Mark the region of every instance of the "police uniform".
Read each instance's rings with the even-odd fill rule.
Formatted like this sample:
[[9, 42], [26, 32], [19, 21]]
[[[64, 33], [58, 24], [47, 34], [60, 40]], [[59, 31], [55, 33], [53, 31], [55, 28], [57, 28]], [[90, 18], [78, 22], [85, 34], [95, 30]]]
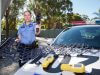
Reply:
[[18, 48], [19, 56], [19, 64], [20, 66], [25, 63], [32, 58], [32, 55], [34, 51], [35, 44], [36, 36], [35, 38], [36, 27], [36, 23], [31, 22], [29, 23], [31, 24], [27, 25], [24, 23], [21, 25], [18, 31], [18, 35], [22, 36], [21, 37], [20, 43]]

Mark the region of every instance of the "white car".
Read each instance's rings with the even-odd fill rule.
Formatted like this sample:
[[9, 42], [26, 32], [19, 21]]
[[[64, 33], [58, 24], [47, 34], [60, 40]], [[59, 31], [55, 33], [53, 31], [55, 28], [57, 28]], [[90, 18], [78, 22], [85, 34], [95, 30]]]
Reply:
[[[44, 49], [49, 50], [49, 51], [45, 56], [41, 55], [37, 56], [37, 58], [31, 60], [18, 70], [15, 74], [16, 75], [100, 75], [100, 25], [84, 25], [80, 26], [76, 26], [69, 28], [63, 30], [55, 39], [52, 43], [51, 45]], [[49, 65], [46, 63], [48, 61], [50, 60], [50, 56], [53, 56], [54, 58], [54, 60]], [[62, 64], [66, 65], [62, 67]], [[45, 59], [47, 61], [45, 62]], [[70, 66], [69, 68], [67, 67]], [[43, 68], [44, 67], [46, 68]]]

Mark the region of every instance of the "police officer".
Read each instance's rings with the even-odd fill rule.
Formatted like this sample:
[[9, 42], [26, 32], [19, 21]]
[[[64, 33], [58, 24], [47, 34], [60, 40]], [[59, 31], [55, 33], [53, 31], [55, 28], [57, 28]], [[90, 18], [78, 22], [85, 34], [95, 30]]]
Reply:
[[[24, 14], [24, 18], [25, 22], [19, 27], [18, 33], [18, 37], [15, 41], [20, 43], [18, 48], [19, 56], [19, 66], [21, 66], [27, 62], [27, 61], [31, 59], [33, 50], [34, 50], [36, 38], [36, 35], [39, 35], [40, 31], [40, 25], [36, 23], [33, 23], [31, 20], [31, 16], [32, 16], [30, 11], [25, 11]], [[37, 29], [39, 30], [36, 30]]]

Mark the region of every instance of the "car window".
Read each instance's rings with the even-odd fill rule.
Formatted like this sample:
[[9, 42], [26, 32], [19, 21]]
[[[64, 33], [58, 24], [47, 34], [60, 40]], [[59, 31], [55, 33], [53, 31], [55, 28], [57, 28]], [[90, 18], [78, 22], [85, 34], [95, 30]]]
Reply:
[[100, 49], [100, 28], [96, 27], [81, 27], [83, 28], [79, 27], [81, 28], [75, 27], [77, 28], [72, 28], [68, 30], [64, 30], [59, 36], [60, 37], [57, 37], [54, 43], [54, 44], [59, 45], [63, 45], [76, 44], [85, 44], [92, 47], [99, 47]]
[[93, 39], [97, 36], [100, 36], [100, 30], [94, 29], [96, 30], [88, 29], [82, 29], [84, 30], [80, 30], [80, 31], [82, 38], [87, 39]]

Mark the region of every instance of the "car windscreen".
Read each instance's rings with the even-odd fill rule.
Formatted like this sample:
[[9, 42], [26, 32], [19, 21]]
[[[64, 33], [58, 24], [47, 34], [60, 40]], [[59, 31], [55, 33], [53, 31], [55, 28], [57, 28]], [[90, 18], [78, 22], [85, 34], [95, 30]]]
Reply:
[[83, 45], [83, 44], [89, 47], [98, 48], [100, 48], [100, 27], [74, 27], [72, 28], [67, 30], [67, 29], [62, 32], [56, 39], [53, 44], [56, 45], [66, 45], [75, 44], [78, 45], [76, 44], [80, 45], [78, 44]]

